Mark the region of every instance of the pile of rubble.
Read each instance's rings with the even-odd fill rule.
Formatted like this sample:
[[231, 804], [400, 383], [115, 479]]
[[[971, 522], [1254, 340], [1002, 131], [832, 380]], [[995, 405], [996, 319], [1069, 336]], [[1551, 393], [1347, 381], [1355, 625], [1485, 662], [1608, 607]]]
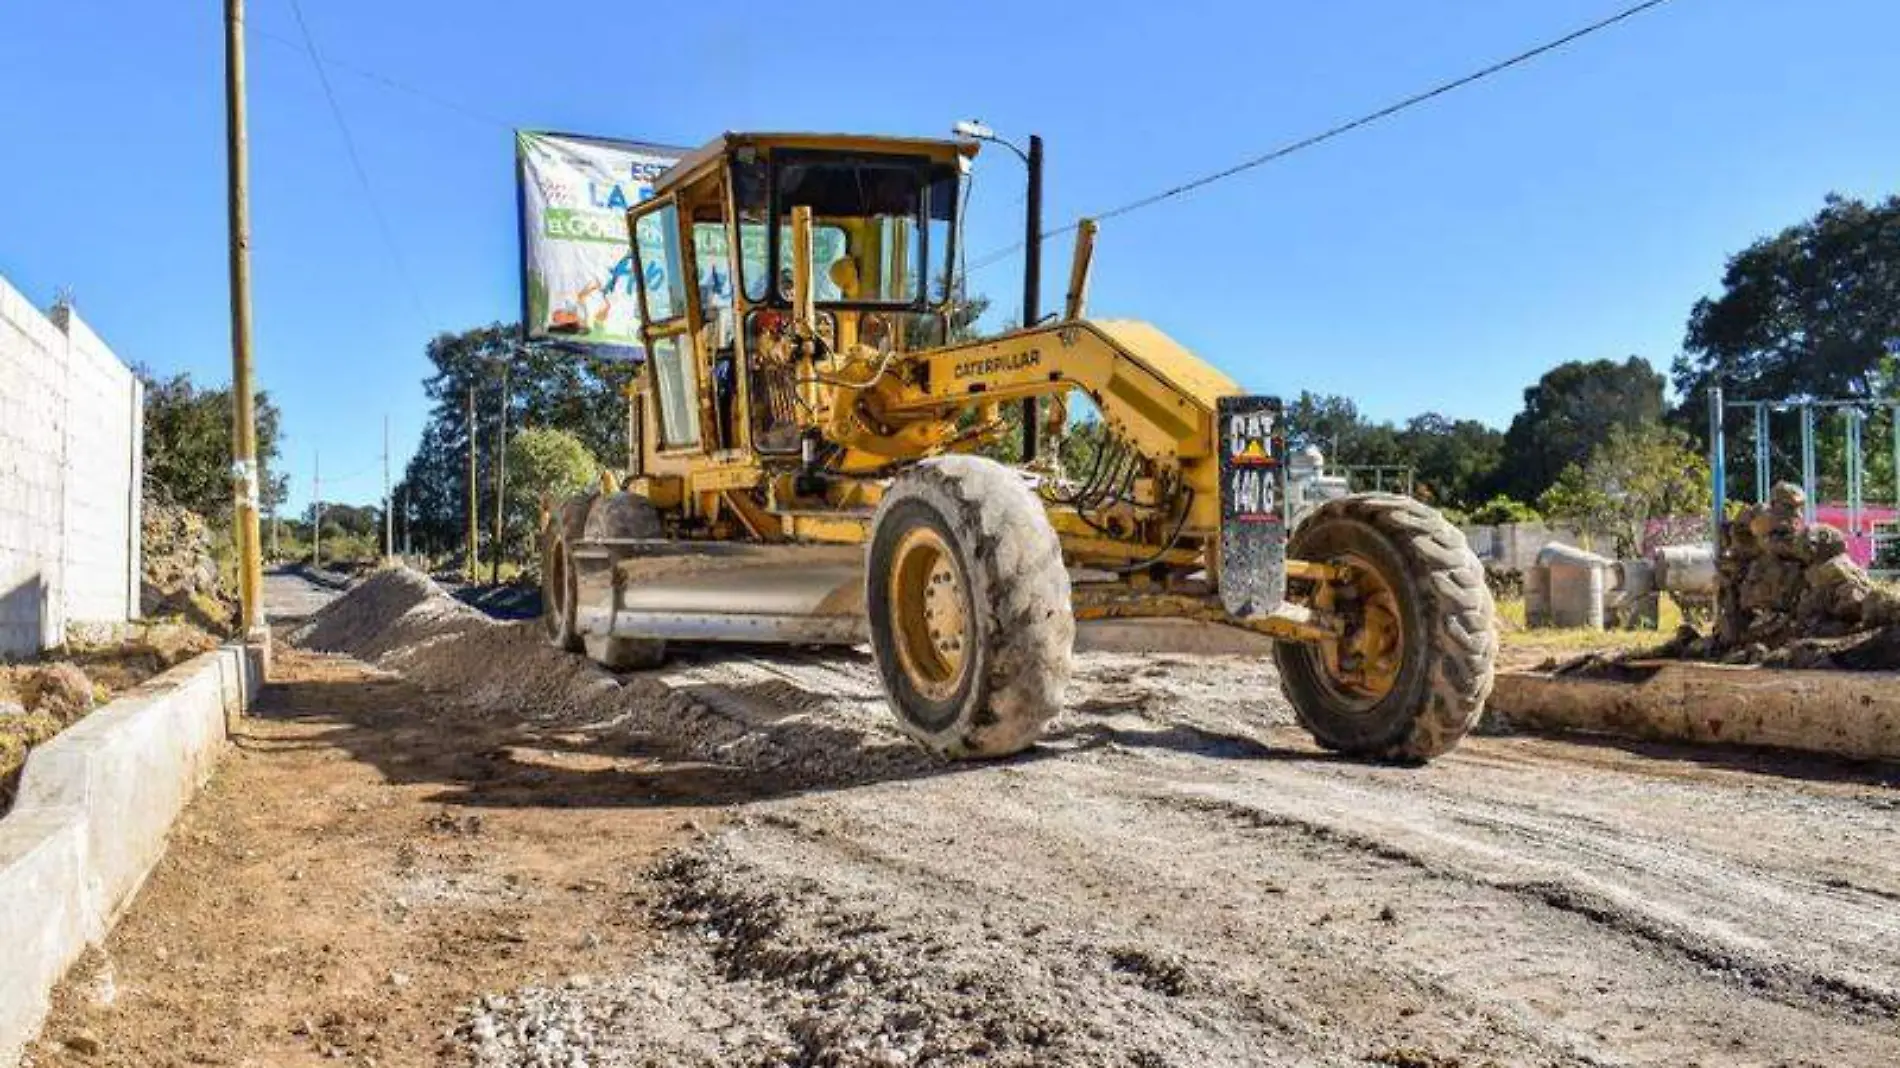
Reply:
[[17, 775], [30, 749], [49, 739], [93, 709], [97, 696], [94, 684], [83, 671], [68, 662], [45, 664], [0, 665], [0, 815], [11, 806]]
[[1786, 483], [1775, 486], [1767, 503], [1751, 506], [1726, 525], [1718, 561], [1717, 613], [1713, 631], [1705, 636], [1686, 626], [1660, 653], [1681, 658], [1780, 666], [1864, 670], [1900, 667], [1900, 595], [1877, 584], [1848, 556], [1845, 536], [1835, 527], [1804, 521], [1805, 499], [1801, 489]]
[[213, 536], [204, 519], [191, 510], [147, 497], [142, 506], [141, 556], [142, 562], [141, 613], [147, 618], [180, 617], [211, 633], [231, 635], [238, 608], [232, 591], [224, 584], [214, 551]]

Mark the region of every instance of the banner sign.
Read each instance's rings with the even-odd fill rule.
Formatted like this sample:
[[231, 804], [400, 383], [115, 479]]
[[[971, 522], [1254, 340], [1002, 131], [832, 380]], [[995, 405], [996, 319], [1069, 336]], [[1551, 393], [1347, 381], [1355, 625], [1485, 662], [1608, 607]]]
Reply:
[[1239, 396], [1218, 398], [1217, 417], [1220, 447], [1221, 561], [1218, 585], [1224, 609], [1236, 617], [1255, 617], [1271, 611], [1284, 599], [1287, 531], [1285, 448], [1282, 401], [1275, 397]]
[[527, 339], [553, 341], [604, 354], [638, 357], [642, 348], [637, 294], [626, 219], [627, 209], [651, 196], [654, 180], [686, 154], [684, 150], [575, 135], [516, 131], [524, 329]]

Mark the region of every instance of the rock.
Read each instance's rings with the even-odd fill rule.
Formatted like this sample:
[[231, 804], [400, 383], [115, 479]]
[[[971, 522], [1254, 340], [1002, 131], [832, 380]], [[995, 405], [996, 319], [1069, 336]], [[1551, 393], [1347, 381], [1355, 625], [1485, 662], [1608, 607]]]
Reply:
[[1804, 510], [1806, 502], [1805, 495], [1801, 488], [1790, 482], [1779, 482], [1771, 488], [1768, 505], [1770, 511], [1779, 516], [1799, 519]]
[[[1803, 577], [1806, 584], [1810, 589], [1828, 589], [1844, 583], [1858, 585], [1864, 588], [1871, 585], [1870, 581], [1862, 570], [1843, 554], [1831, 554], [1806, 568]], [[1817, 528], [1831, 531], [1833, 528]], [[1833, 531], [1838, 537], [1839, 531]]]
[[1816, 562], [1822, 562], [1845, 555], [1847, 548], [1846, 536], [1838, 529], [1824, 524], [1817, 524], [1806, 528], [1802, 535], [1803, 548], [1809, 560]]
[[63, 662], [46, 665], [38, 669], [35, 677], [29, 684], [28, 704], [36, 711], [49, 715], [67, 725], [77, 721], [94, 707], [94, 691], [91, 681], [82, 670], [72, 664]]

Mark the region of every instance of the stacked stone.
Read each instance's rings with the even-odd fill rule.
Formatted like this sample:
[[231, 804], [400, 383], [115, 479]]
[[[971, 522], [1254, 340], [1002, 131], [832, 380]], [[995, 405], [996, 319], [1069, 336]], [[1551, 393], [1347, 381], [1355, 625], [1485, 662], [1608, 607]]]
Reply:
[[141, 612], [147, 619], [179, 615], [210, 631], [226, 634], [235, 615], [235, 599], [224, 584], [214, 551], [213, 535], [204, 520], [191, 510], [147, 497], [142, 506], [142, 563]]
[[1750, 506], [1726, 526], [1718, 562], [1719, 582], [1717, 621], [1712, 652], [1729, 653], [1766, 650], [1806, 638], [1835, 637], [1900, 621], [1900, 602], [1879, 587], [1847, 556], [1845, 535], [1832, 526], [1804, 521], [1805, 496], [1797, 486], [1777, 483], [1767, 504]]

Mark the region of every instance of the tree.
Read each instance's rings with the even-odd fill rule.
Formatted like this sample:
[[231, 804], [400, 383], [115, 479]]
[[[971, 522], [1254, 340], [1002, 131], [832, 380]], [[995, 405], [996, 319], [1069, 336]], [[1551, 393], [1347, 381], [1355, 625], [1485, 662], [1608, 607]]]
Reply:
[[[144, 451], [146, 488], [214, 522], [230, 519], [234, 498], [231, 478], [233, 413], [229, 388], [205, 389], [197, 387], [186, 373], [162, 380], [142, 366], [135, 371], [144, 385]], [[280, 505], [287, 491], [287, 476], [275, 473], [279, 458], [278, 442], [281, 414], [265, 392], [258, 392], [255, 401], [260, 506], [267, 514]]]
[[1544, 374], [1537, 383], [1524, 391], [1524, 407], [1504, 434], [1497, 490], [1519, 500], [1537, 500], [1567, 468], [1585, 464], [1595, 446], [1607, 440], [1611, 430], [1661, 422], [1664, 378], [1639, 357], [1633, 356], [1621, 363], [1610, 360], [1564, 362]]
[[[427, 347], [433, 371], [423, 385], [434, 405], [419, 445], [395, 491], [398, 504], [407, 496], [409, 528], [417, 550], [433, 553], [463, 546], [468, 497], [467, 450], [471, 432], [466, 413], [467, 394], [472, 387], [476, 400], [477, 488], [481, 538], [491, 537], [494, 502], [494, 446], [500, 439], [503, 366], [508, 368], [507, 413], [510, 437], [534, 427], [554, 427], [571, 433], [592, 456], [624, 458], [628, 455], [626, 391], [635, 365], [573, 353], [554, 345], [523, 343], [517, 325], [496, 323], [458, 333], [438, 335]], [[529, 544], [510, 525], [512, 546]]]
[[[1900, 335], [1900, 196], [1872, 204], [1831, 194], [1813, 217], [1755, 242], [1728, 261], [1719, 296], [1699, 300], [1690, 314], [1683, 351], [1672, 367], [1673, 382], [1682, 400], [1675, 421], [1706, 445], [1708, 389], [1719, 382], [1730, 400], [1794, 400], [1816, 398], [1892, 398], [1900, 395], [1900, 383], [1889, 347]], [[1845, 467], [1845, 436], [1829, 426], [1836, 413], [1817, 413], [1817, 448], [1823, 495], [1845, 492], [1836, 479]], [[1790, 422], [1778, 418], [1771, 430], [1773, 477], [1794, 476], [1800, 466]], [[1747, 471], [1754, 462], [1752, 428], [1727, 435], [1731, 472]], [[1869, 449], [1867, 477], [1873, 485], [1891, 485], [1895, 473], [1886, 449]], [[1875, 413], [1866, 438], [1882, 441], [1892, 428], [1889, 415]]]
[[1443, 507], [1465, 508], [1476, 504], [1493, 479], [1502, 451], [1502, 434], [1474, 420], [1455, 420], [1430, 412], [1411, 418], [1401, 427], [1366, 420], [1348, 397], [1302, 392], [1286, 409], [1285, 426], [1290, 450], [1318, 446], [1332, 466], [1402, 466], [1414, 469], [1414, 494]]
[[1455, 420], [1430, 412], [1409, 419], [1398, 435], [1398, 446], [1415, 470], [1415, 494], [1442, 507], [1468, 509], [1479, 505], [1484, 489], [1493, 481], [1503, 457], [1503, 433], [1474, 420]]
[[1493, 497], [1470, 511], [1468, 517], [1469, 523], [1485, 526], [1522, 523], [1533, 523], [1541, 520], [1542, 516], [1534, 507], [1501, 495]]
[[512, 549], [518, 553], [525, 552], [524, 546], [539, 528], [542, 510], [597, 484], [600, 465], [575, 435], [553, 427], [534, 427], [523, 431], [510, 440], [507, 457], [508, 475], [507, 492], [509, 515], [508, 529], [514, 534]]
[[[1680, 430], [1655, 423], [1642, 423], [1633, 427], [1613, 426], [1607, 439], [1593, 450], [1585, 463], [1569, 465], [1538, 501], [1545, 514], [1596, 529], [1608, 528], [1615, 538], [1615, 554], [1624, 558], [1640, 556], [1651, 547], [1652, 521], [1680, 519], [1696, 524], [1711, 506], [1708, 463], [1692, 448], [1691, 440]], [[1662, 540], [1674, 540], [1679, 531], [1662, 531]]]
[[1874, 205], [1831, 194], [1815, 217], [1756, 242], [1728, 261], [1721, 296], [1699, 300], [1690, 314], [1683, 353], [1672, 367], [1675, 385], [1685, 400], [1700, 398], [1714, 381], [1751, 399], [1769, 400], [1808, 397], [1870, 397], [1892, 395], [1894, 383], [1886, 346], [1900, 337], [1900, 196]]

